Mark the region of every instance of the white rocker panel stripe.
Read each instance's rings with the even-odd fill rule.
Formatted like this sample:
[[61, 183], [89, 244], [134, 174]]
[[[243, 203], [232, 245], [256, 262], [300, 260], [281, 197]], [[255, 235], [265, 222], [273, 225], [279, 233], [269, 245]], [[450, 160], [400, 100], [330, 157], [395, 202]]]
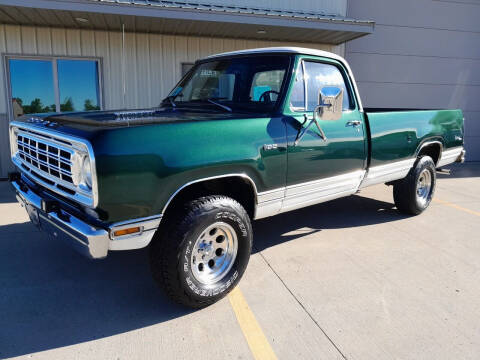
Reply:
[[350, 194], [354, 194], [357, 190], [365, 174], [365, 170], [359, 170], [354, 172], [342, 175], [305, 183], [289, 186], [287, 188], [285, 198], [282, 205], [281, 212], [284, 212], [319, 203]]
[[456, 147], [456, 148], [448, 150], [443, 151], [441, 155], [441, 157], [437, 165], [437, 167], [445, 166], [446, 165], [455, 162], [460, 155], [463, 149], [463, 147]]
[[276, 215], [280, 213], [282, 205], [283, 199], [284, 198], [280, 198], [257, 204], [255, 216], [254, 218], [255, 220], [264, 218]]
[[359, 185], [365, 174], [365, 170], [359, 170], [354, 172], [342, 175], [289, 186], [285, 188], [278, 189], [258, 194], [258, 204], [255, 219], [259, 219], [275, 215], [279, 213], [297, 209], [355, 193], [358, 189]]
[[416, 159], [415, 158], [405, 160], [396, 162], [389, 164], [378, 166], [373, 167], [369, 169], [367, 175], [364, 180], [360, 186], [362, 188], [373, 185], [387, 182], [401, 179], [407, 176], [408, 173], [414, 164]]
[[285, 193], [286, 187], [281, 188], [277, 189], [260, 193], [257, 195], [257, 199], [258, 203], [256, 208], [255, 219], [259, 219], [275, 215], [279, 213], [281, 209], [281, 207]]
[[283, 199], [285, 195], [285, 191], [286, 189], [287, 188], [284, 187], [264, 192], [260, 193], [257, 195], [258, 203], [262, 203], [267, 202], [272, 200]]

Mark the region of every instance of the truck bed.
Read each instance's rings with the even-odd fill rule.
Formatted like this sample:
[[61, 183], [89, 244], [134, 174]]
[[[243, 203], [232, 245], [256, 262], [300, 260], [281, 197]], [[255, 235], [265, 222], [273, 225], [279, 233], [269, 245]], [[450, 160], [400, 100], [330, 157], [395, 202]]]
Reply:
[[391, 162], [414, 158], [418, 149], [425, 141], [439, 141], [442, 145], [442, 151], [453, 148], [463, 146], [463, 116], [461, 110], [422, 110], [366, 108], [365, 112], [369, 142], [369, 166], [372, 167], [384, 165]]

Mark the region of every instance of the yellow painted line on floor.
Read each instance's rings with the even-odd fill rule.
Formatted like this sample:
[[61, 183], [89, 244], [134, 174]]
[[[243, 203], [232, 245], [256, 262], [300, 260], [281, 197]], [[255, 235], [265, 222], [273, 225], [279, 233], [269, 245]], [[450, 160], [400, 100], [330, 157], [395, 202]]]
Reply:
[[256, 360], [277, 360], [277, 358], [262, 330], [255, 317], [238, 286], [233, 290], [232, 290], [228, 296], [231, 305], [235, 313], [238, 322], [253, 355]]
[[440, 204], [448, 206], [456, 209], [473, 215], [480, 216], [480, 212], [474, 211], [449, 202], [442, 200], [437, 199], [433, 199], [434, 201]]

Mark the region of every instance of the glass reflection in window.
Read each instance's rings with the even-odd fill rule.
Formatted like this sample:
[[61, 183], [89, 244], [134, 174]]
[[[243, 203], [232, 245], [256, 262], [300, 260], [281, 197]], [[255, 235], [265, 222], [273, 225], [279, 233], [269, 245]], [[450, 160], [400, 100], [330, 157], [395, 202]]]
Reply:
[[11, 90], [11, 100], [14, 119], [24, 114], [54, 112], [56, 111], [52, 61], [48, 60], [10, 59], [9, 63]]
[[99, 102], [98, 75], [98, 65], [97, 61], [76, 60], [57, 60], [59, 86], [60, 104], [60, 111], [79, 111], [100, 110]]

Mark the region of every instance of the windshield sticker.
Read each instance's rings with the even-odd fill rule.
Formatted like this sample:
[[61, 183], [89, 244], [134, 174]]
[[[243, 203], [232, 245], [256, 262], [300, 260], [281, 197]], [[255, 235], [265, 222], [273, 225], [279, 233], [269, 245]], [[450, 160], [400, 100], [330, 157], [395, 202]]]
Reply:
[[202, 69], [200, 73], [200, 76], [211, 77], [216, 77], [218, 73], [218, 71], [206, 69]]

